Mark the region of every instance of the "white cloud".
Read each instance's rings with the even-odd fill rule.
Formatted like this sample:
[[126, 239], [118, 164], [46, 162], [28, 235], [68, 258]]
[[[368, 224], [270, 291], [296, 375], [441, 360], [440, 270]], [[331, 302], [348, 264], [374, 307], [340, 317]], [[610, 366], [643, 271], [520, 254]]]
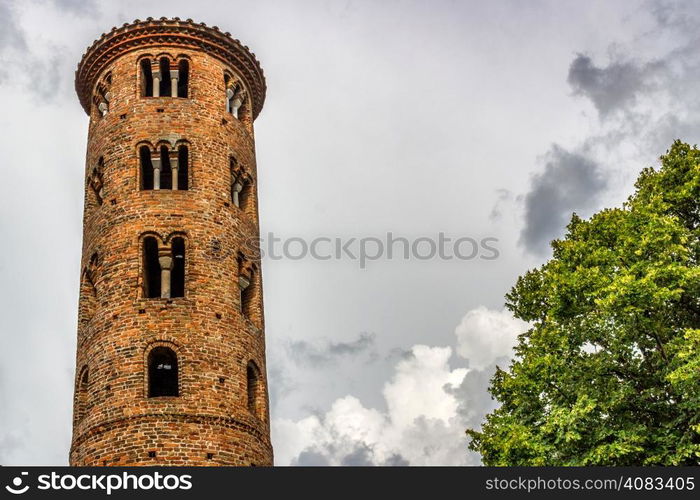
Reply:
[[459, 401], [451, 392], [458, 388], [467, 373], [466, 368], [450, 369], [449, 360], [453, 350], [449, 347], [432, 347], [417, 345], [411, 349], [409, 357], [398, 362], [392, 379], [385, 384], [383, 392], [387, 407], [385, 411], [365, 407], [357, 398], [350, 396], [337, 399], [326, 414], [312, 416], [296, 421], [280, 419], [273, 422], [273, 431], [276, 447], [276, 463], [281, 464], [303, 463], [304, 453], [312, 455], [318, 464], [320, 456], [332, 465], [370, 463], [376, 464], [409, 463], [413, 465], [466, 464], [467, 454], [464, 426], [458, 414]]
[[470, 367], [481, 370], [492, 364], [498, 359], [504, 357], [511, 358], [513, 354], [513, 348], [517, 342], [517, 336], [528, 329], [528, 323], [513, 317], [511, 313], [506, 310], [501, 311], [491, 310], [483, 306], [479, 306], [465, 314], [455, 331], [458, 340], [457, 353], [461, 356], [469, 360]]

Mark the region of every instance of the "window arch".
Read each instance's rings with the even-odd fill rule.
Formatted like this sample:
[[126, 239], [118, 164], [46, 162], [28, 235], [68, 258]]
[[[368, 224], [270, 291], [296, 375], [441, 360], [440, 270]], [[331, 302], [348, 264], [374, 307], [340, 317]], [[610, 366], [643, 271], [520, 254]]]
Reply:
[[77, 396], [76, 401], [76, 420], [79, 421], [83, 419], [87, 411], [89, 380], [89, 372], [86, 364], [81, 370], [78, 380]]
[[147, 361], [148, 373], [148, 397], [175, 396], [179, 396], [178, 363], [177, 355], [171, 348], [163, 346], [158, 346], [151, 349], [148, 355]]
[[262, 395], [262, 384], [260, 371], [255, 362], [251, 360], [248, 364], [246, 372], [247, 378], [247, 407], [250, 413], [258, 418], [262, 419], [263, 406]]

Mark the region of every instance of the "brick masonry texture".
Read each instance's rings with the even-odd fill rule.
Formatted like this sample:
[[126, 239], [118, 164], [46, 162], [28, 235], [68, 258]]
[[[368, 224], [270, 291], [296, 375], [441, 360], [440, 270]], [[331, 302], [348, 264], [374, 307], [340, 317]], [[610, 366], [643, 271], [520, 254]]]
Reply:
[[[86, 163], [85, 203], [72, 445], [70, 452], [70, 465], [273, 465], [273, 455], [270, 441], [261, 274], [259, 262], [249, 242], [259, 236], [253, 120], [261, 108], [265, 89], [264, 77], [251, 53], [228, 35], [188, 20], [149, 20], [119, 27], [95, 42], [83, 58], [76, 77], [76, 87], [90, 118]], [[154, 236], [166, 249], [174, 236], [185, 238], [185, 297], [144, 298], [143, 237]], [[139, 147], [144, 146], [187, 144], [189, 155], [189, 190], [141, 190]], [[165, 56], [190, 63], [188, 97], [142, 97], [141, 58], [153, 60]], [[155, 346], [170, 347], [178, 356], [179, 396], [148, 397], [148, 353]], [[230, 161], [233, 156], [253, 181], [250, 198], [243, 211], [232, 203]], [[239, 79], [248, 92], [238, 119], [226, 110], [225, 71]], [[242, 313], [239, 280], [241, 253], [255, 270], [248, 317]], [[252, 361], [260, 370], [253, 403], [249, 401], [247, 365]], [[105, 92], [109, 92], [107, 112], [103, 117], [99, 105]]]

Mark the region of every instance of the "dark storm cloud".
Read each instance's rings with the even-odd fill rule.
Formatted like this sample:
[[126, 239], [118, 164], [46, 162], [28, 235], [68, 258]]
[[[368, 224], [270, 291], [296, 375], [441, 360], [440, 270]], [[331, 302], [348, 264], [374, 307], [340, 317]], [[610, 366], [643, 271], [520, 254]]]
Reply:
[[605, 67], [599, 67], [595, 65], [590, 57], [579, 53], [570, 66], [567, 81], [577, 95], [585, 96], [591, 100], [602, 117], [607, 115], [632, 103], [639, 92], [645, 89], [650, 83], [651, 77], [664, 65], [660, 63], [650, 63], [640, 66], [630, 62], [615, 61]]
[[305, 341], [290, 341], [287, 347], [290, 358], [298, 364], [311, 365], [322, 365], [330, 362], [337, 358], [355, 356], [368, 352], [374, 347], [375, 341], [375, 334], [362, 332], [357, 339], [349, 342], [334, 342], [328, 341], [323, 344], [319, 345]]
[[555, 144], [546, 155], [545, 171], [532, 176], [530, 191], [524, 196], [525, 212], [525, 224], [521, 232], [519, 242], [528, 252], [538, 255], [546, 254], [549, 242], [561, 235], [573, 212], [596, 207], [596, 201], [607, 185], [607, 177], [598, 164], [581, 153], [570, 152]]

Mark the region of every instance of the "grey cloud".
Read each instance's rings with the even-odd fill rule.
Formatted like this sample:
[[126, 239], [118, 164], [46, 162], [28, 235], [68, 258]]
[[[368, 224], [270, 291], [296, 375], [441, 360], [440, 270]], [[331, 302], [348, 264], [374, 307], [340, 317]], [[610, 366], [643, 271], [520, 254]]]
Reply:
[[361, 443], [355, 450], [343, 457], [341, 461], [341, 465], [346, 466], [369, 466], [374, 465], [371, 459], [371, 449], [367, 446]]
[[12, 2], [0, 2], [0, 52], [7, 48], [22, 49], [26, 46], [25, 36], [19, 25], [15, 16], [14, 6]]
[[491, 379], [495, 373], [497, 365], [503, 368], [509, 364], [509, 360], [506, 356], [496, 360], [496, 362], [482, 370], [471, 369], [466, 375], [459, 386], [455, 388], [446, 385], [444, 389], [447, 393], [454, 395], [458, 402], [458, 408], [457, 412], [464, 423], [465, 427], [478, 427], [481, 423], [486, 415], [498, 407], [498, 403], [493, 399], [488, 391]]
[[293, 461], [291, 465], [298, 466], [325, 466], [331, 464], [326, 456], [319, 452], [312, 450], [305, 450], [295, 459]]
[[367, 352], [374, 347], [375, 341], [375, 334], [362, 332], [357, 339], [349, 342], [335, 342], [327, 341], [320, 345], [305, 341], [298, 340], [289, 342], [287, 348], [290, 358], [299, 364], [312, 365], [324, 365], [338, 358], [356, 356]]
[[489, 215], [489, 220], [493, 221], [497, 221], [502, 217], [503, 213], [502, 205], [507, 202], [512, 200], [513, 194], [510, 190], [506, 189], [497, 189], [497, 200], [492, 209]]
[[72, 13], [78, 16], [96, 15], [99, 11], [99, 7], [96, 1], [92, 0], [53, 0], [55, 4], [58, 8]]
[[[342, 466], [406, 466], [411, 465], [409, 461], [398, 453], [393, 454], [383, 461], [377, 461], [373, 460], [373, 449], [364, 443], [356, 443], [354, 449], [340, 458], [339, 463]], [[330, 444], [323, 447], [314, 446], [306, 449], [299, 454], [299, 456], [292, 460], [291, 465], [298, 466], [326, 466], [331, 464], [331, 459], [338, 454], [338, 450], [336, 446]]]
[[560, 236], [574, 211], [585, 210], [595, 207], [598, 198], [607, 185], [607, 175], [598, 164], [583, 153], [570, 152], [555, 143], [546, 156], [546, 162], [544, 171], [533, 176], [529, 192], [524, 196], [525, 210], [525, 224], [521, 232], [519, 243], [528, 251], [537, 255], [546, 255], [549, 242]]
[[579, 53], [570, 66], [567, 81], [577, 95], [585, 96], [591, 100], [602, 117], [633, 103], [638, 93], [651, 85], [652, 78], [663, 66], [663, 62], [652, 62], [642, 65], [638, 65], [632, 62], [616, 61], [605, 67], [599, 67], [595, 65], [590, 57]]
[[292, 378], [286, 375], [280, 362], [268, 364], [269, 394], [271, 408], [275, 408], [278, 402], [290, 394], [298, 388], [298, 384], [294, 383]]
[[403, 457], [399, 454], [394, 454], [385, 461], [383, 465], [388, 466], [406, 466], [410, 465], [409, 461]]

